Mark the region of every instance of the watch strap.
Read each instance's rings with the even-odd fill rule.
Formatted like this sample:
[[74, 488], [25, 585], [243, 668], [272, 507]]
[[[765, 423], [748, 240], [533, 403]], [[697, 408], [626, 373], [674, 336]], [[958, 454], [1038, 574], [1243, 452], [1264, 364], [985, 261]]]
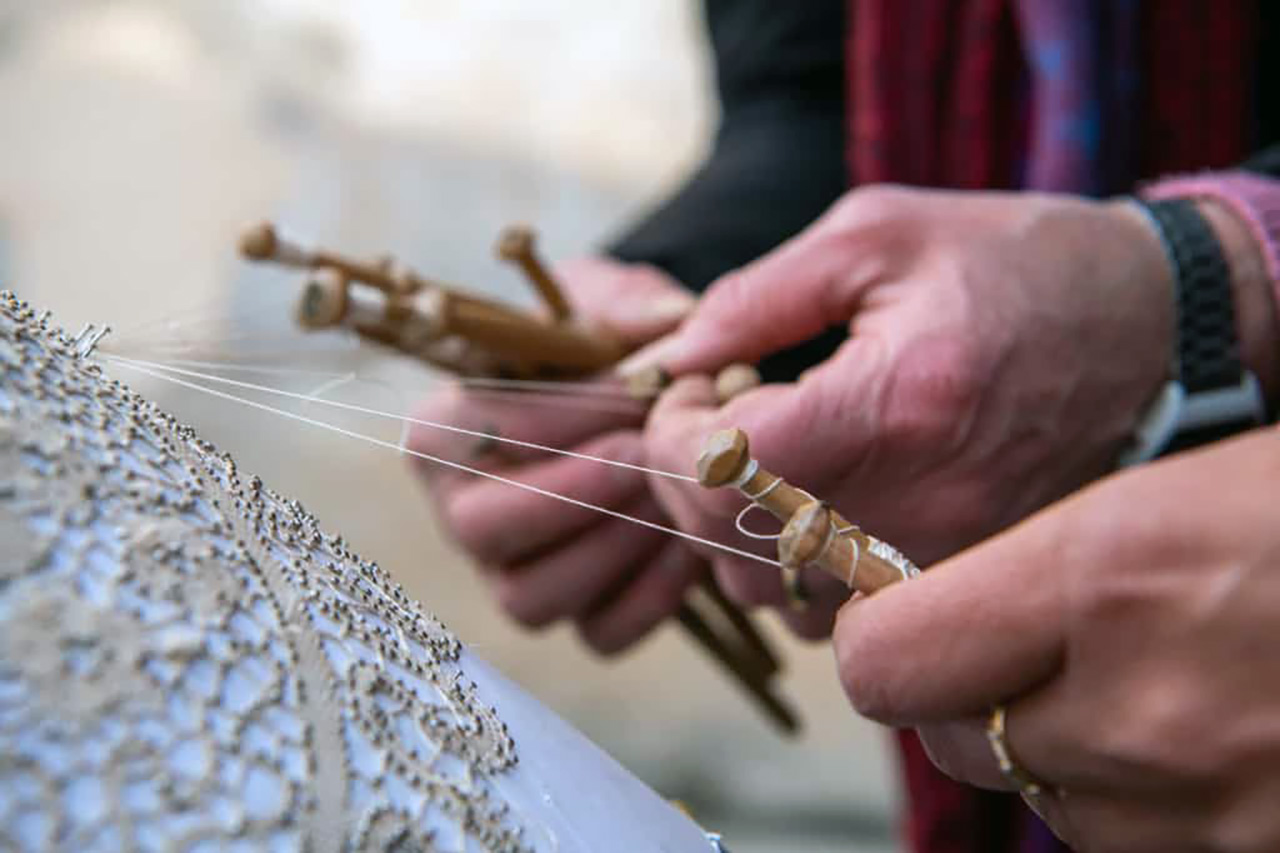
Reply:
[[1176, 377], [1189, 393], [1195, 393], [1239, 384], [1243, 370], [1237, 338], [1229, 267], [1212, 227], [1189, 199], [1170, 199], [1161, 201], [1141, 202], [1156, 225], [1173, 268], [1177, 294], [1176, 351]]
[[1176, 339], [1172, 377], [1137, 428], [1134, 444], [1120, 455], [1120, 465], [1136, 464], [1172, 452], [1216, 440], [1266, 422], [1266, 409], [1256, 377], [1244, 368], [1239, 352], [1229, 266], [1212, 228], [1190, 199], [1170, 199], [1157, 201], [1134, 200], [1144, 210], [1163, 243], [1173, 273], [1176, 295]]

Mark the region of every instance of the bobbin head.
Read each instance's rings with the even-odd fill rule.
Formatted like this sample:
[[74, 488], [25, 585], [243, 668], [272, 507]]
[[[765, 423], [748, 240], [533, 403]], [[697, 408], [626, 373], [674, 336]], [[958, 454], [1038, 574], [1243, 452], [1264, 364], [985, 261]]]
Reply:
[[758, 370], [749, 364], [741, 363], [735, 363], [724, 368], [717, 375], [714, 382], [717, 401], [721, 404], [726, 403], [738, 396], [759, 386], [762, 380]]
[[783, 566], [789, 569], [799, 569], [817, 560], [827, 546], [833, 531], [831, 511], [823, 501], [812, 501], [798, 508], [782, 530], [778, 540], [778, 557]]
[[348, 305], [348, 278], [336, 270], [323, 268], [314, 272], [307, 281], [297, 304], [296, 314], [297, 322], [305, 328], [314, 329], [331, 327], [340, 323], [347, 313]]
[[272, 224], [268, 222], [262, 222], [248, 228], [242, 233], [239, 243], [240, 254], [247, 258], [257, 260], [265, 260], [273, 258], [276, 254], [279, 243], [278, 237]]
[[663, 367], [656, 365], [652, 365], [643, 369], [628, 375], [624, 378], [625, 385], [628, 395], [638, 400], [649, 401], [657, 398], [673, 381], [670, 375]]
[[698, 479], [701, 485], [708, 487], [719, 487], [731, 483], [739, 477], [750, 460], [748, 438], [741, 429], [732, 428], [719, 431], [711, 435], [706, 441], [696, 464]]
[[535, 241], [535, 236], [533, 230], [527, 226], [517, 225], [506, 228], [500, 236], [497, 246], [497, 253], [500, 258], [509, 261], [519, 260], [528, 257], [532, 253]]

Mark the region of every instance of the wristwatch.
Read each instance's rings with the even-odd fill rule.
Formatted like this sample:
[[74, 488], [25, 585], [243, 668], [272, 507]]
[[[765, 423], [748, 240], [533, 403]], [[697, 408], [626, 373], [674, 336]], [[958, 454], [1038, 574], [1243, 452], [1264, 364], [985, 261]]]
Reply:
[[1176, 199], [1151, 202], [1135, 199], [1160, 237], [1174, 274], [1177, 301], [1176, 340], [1172, 375], [1137, 428], [1134, 443], [1120, 456], [1120, 465], [1133, 465], [1173, 452], [1213, 441], [1266, 423], [1266, 403], [1256, 376], [1244, 367], [1239, 354], [1229, 266], [1211, 226], [1190, 199]]

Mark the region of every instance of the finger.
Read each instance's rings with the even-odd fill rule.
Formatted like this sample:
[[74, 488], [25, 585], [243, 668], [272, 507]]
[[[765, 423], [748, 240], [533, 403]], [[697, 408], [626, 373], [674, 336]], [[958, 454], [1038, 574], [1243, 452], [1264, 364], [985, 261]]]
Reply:
[[683, 602], [686, 591], [705, 569], [705, 563], [698, 555], [678, 541], [669, 540], [639, 572], [634, 582], [626, 586], [619, 595], [606, 600], [601, 608], [588, 612], [577, 620], [578, 630], [585, 642], [599, 653], [606, 655], [615, 654], [643, 639], [652, 629], [672, 615]]
[[591, 327], [605, 331], [630, 346], [645, 343], [674, 329], [692, 310], [696, 302], [694, 296], [677, 281], [651, 265], [622, 263], [601, 257], [588, 257], [573, 260], [557, 266], [555, 272], [560, 279], [581, 320]]
[[827, 215], [796, 237], [760, 259], [717, 280], [704, 294], [695, 310], [677, 332], [640, 351], [620, 365], [621, 372], [632, 372], [656, 365], [677, 376], [696, 372], [711, 372], [731, 362], [755, 363], [763, 356], [814, 337], [828, 327], [848, 325], [864, 292], [886, 275], [885, 252], [853, 250], [851, 235], [842, 227], [838, 217]]
[[1065, 639], [1063, 578], [1071, 571], [1070, 504], [1050, 509], [999, 536], [933, 568], [918, 577], [846, 605], [838, 616], [834, 639], [841, 680], [854, 707], [865, 716], [896, 725], [915, 725], [980, 713], [995, 704], [1029, 691], [1059, 669]]
[[[610, 590], [618, 588], [655, 557], [669, 540], [660, 532], [631, 524], [621, 519], [609, 519], [590, 528], [556, 549], [529, 561], [489, 575], [498, 602], [516, 620], [529, 627], [543, 627], [557, 620], [577, 617], [588, 612]], [[655, 505], [647, 501], [629, 508], [632, 514], [656, 522], [661, 516]]]
[[1000, 771], [989, 741], [986, 729], [986, 714], [917, 727], [917, 733], [929, 757], [940, 770], [953, 779], [977, 787], [998, 790], [1013, 790], [1017, 787]]
[[[870, 401], [876, 397], [885, 380], [884, 357], [876, 340], [849, 340], [828, 361], [811, 370], [795, 382], [765, 384], [718, 406], [712, 382], [703, 376], [682, 377], [657, 399], [645, 423], [645, 443], [655, 467], [693, 474], [696, 460], [710, 434], [734, 426], [748, 435], [751, 456], [768, 470], [803, 488], [816, 486], [831, 478], [834, 470], [855, 468], [866, 457], [877, 434], [878, 425]], [[733, 494], [733, 489], [702, 491], [710, 495]]]
[[[769, 385], [740, 396], [724, 406], [716, 406], [711, 381], [697, 377], [683, 377], [658, 399], [645, 428], [646, 456], [651, 466], [666, 471], [693, 472], [695, 461], [710, 434], [728, 427], [742, 428], [749, 437], [751, 455], [767, 470], [819, 495], [831, 484], [849, 490], [849, 483], [841, 481], [838, 471], [856, 468], [873, 443], [869, 440], [875, 425], [865, 406], [842, 406], [838, 401], [865, 384], [876, 360], [861, 357], [858, 349], [849, 347], [836, 356], [842, 363], [817, 369], [796, 383]], [[707, 489], [696, 484], [651, 477], [649, 484], [679, 528], [692, 534], [776, 559], [776, 542], [746, 538], [737, 528], [735, 518], [749, 503], [733, 488]], [[761, 572], [761, 566], [706, 551], [716, 562], [718, 578], [732, 599], [748, 606], [781, 606], [787, 601], [777, 572]], [[782, 524], [760, 513], [750, 519], [750, 527], [763, 533], [779, 530]], [[828, 629], [814, 621], [807, 633]], [[836, 382], [836, 374], [844, 374], [844, 381]], [[844, 600], [847, 591], [832, 600]]]
[[802, 586], [806, 597], [801, 607], [797, 608], [789, 601], [780, 608], [780, 615], [792, 633], [803, 639], [816, 641], [829, 637], [833, 629], [836, 616], [840, 608], [853, 592], [845, 584], [811, 566], [802, 572]]
[[[413, 452], [472, 464], [481, 461], [474, 458], [476, 449], [485, 446], [501, 450], [494, 458], [520, 462], [547, 456], [546, 451], [510, 443], [517, 441], [555, 448], [568, 448], [598, 434], [638, 425], [642, 416], [642, 410], [625, 408], [601, 411], [572, 408], [567, 414], [550, 413], [546, 405], [547, 397], [534, 394], [499, 397], [486, 393], [473, 393], [460, 386], [451, 385], [423, 401], [413, 412], [405, 445]], [[421, 467], [430, 478], [442, 472], [425, 461]], [[496, 440], [485, 441], [484, 435], [497, 436]]]
[[1146, 800], [1108, 794], [1102, 795], [1068, 789], [1059, 796], [1046, 795], [1037, 799], [1037, 805], [1050, 828], [1073, 849], [1084, 851], [1275, 850], [1271, 845], [1234, 844], [1216, 837], [1209, 829], [1215, 822], [1205, 813], [1216, 811], [1206, 801]]
[[[607, 514], [496, 480], [476, 478], [451, 487], [440, 502], [445, 525], [459, 543], [484, 563], [506, 564], [525, 559], [608, 518]], [[606, 466], [580, 459], [556, 457], [501, 471], [501, 476], [534, 489], [615, 511], [632, 502], [646, 491], [645, 475], [636, 470]], [[644, 462], [638, 433], [620, 432], [599, 437], [579, 447], [584, 453], [636, 464]], [[639, 526], [619, 519], [629, 526]]]
[[[743, 427], [750, 438], [752, 455], [768, 469], [794, 483], [817, 487], [830, 472], [832, 455], [855, 463], [859, 452], [851, 446], [863, 429], [833, 417], [810, 429], [806, 425], [814, 422], [811, 412], [822, 411], [828, 372], [816, 371], [800, 383], [769, 386], [743, 395], [723, 407], [717, 405], [711, 381], [701, 377], [683, 377], [658, 399], [645, 428], [646, 455], [653, 467], [671, 471], [691, 470], [707, 438], [717, 430], [731, 426]], [[737, 527], [737, 515], [749, 504], [736, 489], [707, 489], [694, 484], [651, 478], [650, 485], [676, 524], [686, 532], [776, 559], [776, 541], [747, 538]], [[790, 609], [779, 573], [757, 563], [703, 548], [703, 554], [713, 559], [717, 578], [731, 599], [747, 607], [764, 606]], [[833, 609], [849, 595], [847, 589], [835, 591], [820, 581], [823, 607], [790, 618], [802, 636], [825, 636], [829, 633]], [[779, 530], [782, 524], [762, 512], [745, 520], [752, 530], [767, 533]]]

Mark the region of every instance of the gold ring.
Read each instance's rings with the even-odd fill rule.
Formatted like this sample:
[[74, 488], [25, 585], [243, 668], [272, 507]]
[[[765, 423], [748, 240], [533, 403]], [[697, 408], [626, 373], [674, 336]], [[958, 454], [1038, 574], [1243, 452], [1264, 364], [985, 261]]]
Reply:
[[1040, 797], [1046, 788], [1043, 783], [1019, 765], [1014, 758], [1007, 741], [1007, 709], [1003, 704], [994, 706], [988, 718], [986, 732], [991, 750], [1004, 777], [1015, 786], [1024, 799]]

